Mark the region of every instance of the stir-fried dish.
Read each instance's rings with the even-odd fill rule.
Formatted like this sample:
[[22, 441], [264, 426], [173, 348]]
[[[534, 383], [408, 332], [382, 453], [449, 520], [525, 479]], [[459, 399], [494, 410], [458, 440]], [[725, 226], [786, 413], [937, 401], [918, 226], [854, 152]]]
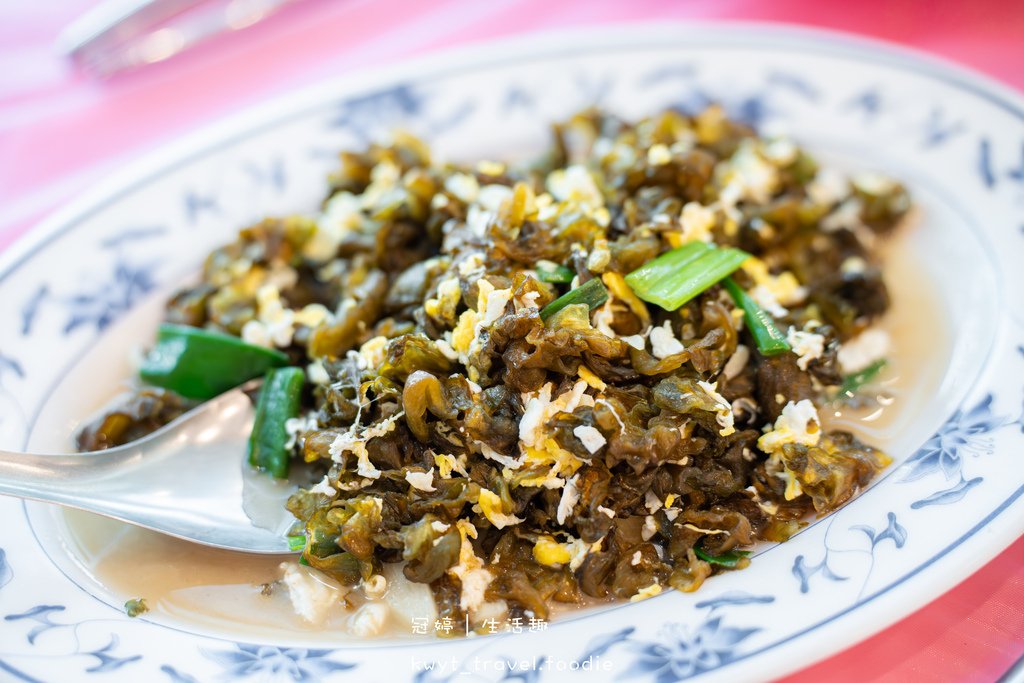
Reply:
[[546, 618], [554, 603], [647, 598], [669, 588], [693, 592], [713, 573], [744, 568], [753, 543], [786, 540], [812, 515], [834, 511], [890, 462], [885, 454], [845, 432], [827, 430], [818, 412], [828, 402], [848, 399], [884, 365], [885, 338], [870, 326], [889, 306], [876, 247], [911, 206], [903, 186], [873, 173], [846, 177], [823, 168], [787, 139], [764, 139], [714, 106], [692, 117], [671, 110], [635, 123], [590, 110], [553, 127], [554, 145], [540, 161], [518, 167], [487, 159], [470, 165], [436, 162], [424, 142], [397, 132], [390, 143], [343, 154], [318, 213], [263, 219], [206, 258], [200, 283], [181, 291], [168, 303], [166, 320], [140, 371], [145, 388], [78, 436], [83, 451], [115, 445], [147, 433], [203, 400], [262, 376], [250, 449], [250, 463], [279, 478], [300, 460], [316, 471], [316, 484], [294, 493], [287, 506], [297, 519], [292, 540], [304, 563], [342, 585], [379, 593], [385, 563], [400, 563], [408, 581], [429, 585], [439, 614], [472, 626], [493, 615]]

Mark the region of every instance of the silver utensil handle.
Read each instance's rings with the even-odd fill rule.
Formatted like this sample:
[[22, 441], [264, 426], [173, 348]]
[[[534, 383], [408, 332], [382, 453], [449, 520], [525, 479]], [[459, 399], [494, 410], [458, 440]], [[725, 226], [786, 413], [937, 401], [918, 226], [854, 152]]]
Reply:
[[65, 28], [59, 36], [56, 45], [60, 52], [72, 57], [91, 46], [97, 45], [102, 42], [113, 43], [130, 39], [188, 9], [207, 0], [107, 0], [96, 5]]
[[162, 61], [216, 35], [244, 28], [264, 19], [284, 5], [295, 0], [106, 0], [67, 27], [57, 39], [57, 48], [84, 70], [104, 77], [119, 71]]
[[90, 485], [116, 474], [116, 464], [113, 457], [105, 452], [76, 455], [40, 455], [0, 451], [0, 494], [64, 504], [68, 504], [88, 498]]

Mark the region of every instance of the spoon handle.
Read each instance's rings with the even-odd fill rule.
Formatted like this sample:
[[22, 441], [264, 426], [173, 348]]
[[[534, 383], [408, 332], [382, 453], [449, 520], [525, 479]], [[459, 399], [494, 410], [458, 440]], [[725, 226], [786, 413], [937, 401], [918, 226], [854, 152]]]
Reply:
[[[59, 504], [103, 515], [162, 533], [214, 547], [264, 554], [285, 554], [290, 552], [285, 531], [294, 521], [284, 509], [283, 499], [274, 503], [281, 519], [254, 521], [246, 507], [246, 482], [242, 473], [249, 471], [245, 452], [253, 422], [252, 402], [242, 390], [233, 390], [207, 402], [142, 439], [99, 452], [57, 455], [37, 455], [0, 451], [0, 494]], [[284, 496], [290, 492], [285, 484]]]
[[0, 451], [0, 494], [49, 502], [67, 504], [89, 497], [90, 485], [113, 475], [115, 471], [115, 458], [106, 453], [71, 455], [42, 455]]
[[252, 404], [241, 390], [233, 390], [201, 405], [152, 433], [130, 443], [90, 453], [42, 455], [13, 452], [0, 450], [0, 494], [62, 504], [103, 513], [126, 495], [136, 499], [147, 488], [166, 480], [166, 475], [140, 479], [141, 470], [156, 471], [171, 451], [186, 449], [204, 439], [204, 430], [242, 413]]

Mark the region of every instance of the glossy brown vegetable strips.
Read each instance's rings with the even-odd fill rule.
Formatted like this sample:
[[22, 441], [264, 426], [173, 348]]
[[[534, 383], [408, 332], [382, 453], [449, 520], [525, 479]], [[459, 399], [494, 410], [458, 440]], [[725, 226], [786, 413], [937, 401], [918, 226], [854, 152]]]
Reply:
[[[825, 183], [812, 159], [787, 140], [765, 140], [713, 107], [692, 116], [668, 111], [634, 123], [589, 110], [555, 126], [552, 152], [524, 168], [488, 160], [468, 166], [433, 160], [425, 143], [398, 133], [392, 143], [344, 153], [319, 216], [265, 219], [207, 257], [201, 283], [176, 295], [169, 305], [168, 320], [241, 337], [246, 343], [275, 349], [304, 371], [313, 387], [300, 411], [272, 440], [319, 471], [318, 484], [293, 496], [288, 505], [305, 530], [293, 540], [305, 563], [347, 586], [373, 582], [386, 563], [401, 562], [406, 579], [430, 585], [440, 616], [476, 628], [485, 616], [548, 616], [552, 603], [652, 597], [668, 587], [695, 591], [710, 574], [746, 566], [746, 548], [761, 540], [786, 540], [810, 513], [824, 513], [845, 502], [889, 460], [844, 432], [824, 432], [815, 409], [843, 380], [836, 352], [885, 310], [888, 300], [870, 235], [891, 231], [910, 204], [900, 184]], [[776, 333], [774, 356], [748, 352], [758, 345], [743, 317], [756, 309]], [[125, 411], [110, 434], [124, 432], [156, 411]], [[719, 281], [728, 274], [750, 304], [741, 309]]]

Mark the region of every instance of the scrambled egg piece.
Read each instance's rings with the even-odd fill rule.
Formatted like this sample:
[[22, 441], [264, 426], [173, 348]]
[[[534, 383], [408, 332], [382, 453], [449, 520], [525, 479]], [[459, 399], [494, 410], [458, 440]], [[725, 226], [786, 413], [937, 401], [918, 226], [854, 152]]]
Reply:
[[578, 376], [592, 388], [598, 391], [602, 391], [607, 388], [607, 384], [588, 368], [585, 365], [581, 364], [578, 369]]
[[568, 564], [570, 569], [574, 571], [581, 566], [587, 555], [592, 552], [600, 552], [602, 544], [602, 539], [590, 545], [582, 540], [570, 536], [568, 542], [562, 543], [557, 541], [550, 535], [542, 535], [537, 540], [533, 548], [533, 558], [540, 564], [551, 567], [558, 568]]
[[551, 535], [540, 536], [533, 548], [533, 557], [540, 564], [552, 567], [559, 567], [568, 563], [571, 559], [571, 555], [567, 547], [563, 544], [558, 542]]
[[315, 411], [303, 416], [302, 415], [292, 418], [288, 418], [285, 422], [285, 431], [288, 437], [285, 446], [285, 450], [292, 450], [298, 441], [299, 436], [305, 433], [318, 429], [319, 425]]
[[[525, 405], [525, 409], [519, 425], [519, 438], [523, 445], [529, 447], [537, 445], [543, 437], [543, 427], [548, 418], [560, 411], [552, 403], [553, 383], [549, 382], [542, 386], [540, 390], [524, 394], [522, 398]], [[582, 381], [575, 386], [582, 384], [584, 391], [587, 386], [586, 382]], [[561, 407], [567, 406], [570, 401], [566, 401]], [[574, 404], [578, 405], [578, 398]]]
[[469, 309], [462, 313], [456, 326], [451, 335], [451, 346], [461, 357], [468, 356], [471, 344], [474, 338], [474, 331], [478, 321], [479, 317], [475, 310]]
[[805, 188], [808, 196], [813, 203], [827, 206], [831, 206], [838, 203], [850, 194], [850, 185], [845, 175], [831, 168], [823, 168], [818, 170], [813, 180]]
[[291, 344], [294, 330], [294, 311], [285, 308], [280, 298], [280, 293], [277, 287], [271, 284], [265, 284], [258, 289], [256, 295], [256, 304], [257, 312], [256, 319], [246, 322], [242, 329], [242, 337], [247, 343], [270, 347], [284, 347]]
[[807, 297], [807, 289], [801, 285], [793, 273], [785, 271], [776, 276], [770, 274], [767, 264], [754, 256], [745, 260], [741, 267], [754, 281], [755, 285], [750, 295], [764, 308], [777, 317], [783, 317], [787, 312], [783, 307], [799, 304]]
[[888, 353], [890, 346], [890, 336], [882, 329], [869, 329], [850, 340], [842, 344], [837, 354], [837, 359], [844, 372], [851, 373], [862, 370], [883, 357]]
[[317, 263], [325, 263], [336, 257], [339, 244], [348, 233], [362, 230], [368, 220], [363, 213], [359, 197], [347, 192], [339, 192], [330, 198], [316, 222], [316, 230], [303, 246], [302, 255]]
[[478, 370], [470, 364], [471, 356], [480, 349], [480, 333], [503, 315], [506, 307], [513, 297], [511, 288], [496, 290], [488, 280], [482, 278], [477, 281], [478, 294], [476, 310], [470, 309], [462, 313], [456, 326], [451, 335], [450, 345], [458, 355], [458, 360], [468, 367], [469, 379], [475, 381], [478, 377]]
[[608, 289], [611, 296], [625, 303], [630, 309], [640, 319], [642, 327], [646, 327], [650, 321], [650, 315], [645, 304], [631, 289], [621, 274], [613, 272], [606, 272], [601, 277], [602, 281]]
[[571, 514], [581, 495], [576, 483], [579, 475], [574, 475], [566, 481], [556, 512], [556, 520], [560, 525], [565, 523], [565, 521]]
[[478, 610], [485, 601], [485, 592], [488, 586], [493, 579], [493, 574], [485, 568], [483, 560], [476, 555], [469, 539], [475, 539], [478, 535], [476, 527], [466, 519], [458, 519], [456, 526], [461, 538], [461, 542], [458, 562], [448, 569], [448, 573], [459, 579], [461, 584], [460, 607], [464, 610], [471, 612]]
[[550, 470], [545, 474], [520, 480], [520, 486], [542, 486], [546, 488], [559, 488], [564, 485], [564, 477], [575, 473], [584, 463], [575, 455], [560, 447], [553, 438], [545, 438], [538, 447], [529, 447], [525, 449], [525, 457], [523, 461], [527, 467], [535, 469], [550, 465]]
[[610, 263], [611, 257], [611, 252], [609, 249], [607, 240], [603, 238], [597, 238], [589, 255], [587, 261], [587, 268], [594, 273], [600, 273], [604, 271]]
[[790, 443], [814, 446], [819, 443], [821, 436], [820, 421], [815, 406], [810, 400], [805, 399], [798, 402], [789, 401], [783, 409], [772, 429], [763, 434], [758, 440], [757, 444], [760, 449], [766, 453], [773, 454], [780, 451], [784, 445]]
[[358, 352], [360, 359], [359, 363], [361, 367], [372, 368], [376, 368], [381, 366], [387, 358], [387, 349], [389, 341], [387, 337], [382, 336], [378, 336], [370, 339], [361, 346]]
[[675, 336], [672, 330], [671, 321], [666, 320], [662, 326], [654, 327], [650, 332], [649, 338], [651, 343], [652, 353], [657, 359], [664, 359], [672, 355], [677, 354], [685, 350], [684, 346]]
[[439, 476], [443, 479], [451, 479], [452, 472], [456, 472], [462, 476], [468, 478], [468, 473], [465, 467], [466, 456], [462, 455], [458, 458], [450, 454], [434, 454], [433, 457], [438, 470]]
[[454, 173], [445, 179], [444, 187], [446, 191], [464, 203], [469, 204], [475, 202], [480, 192], [480, 186], [475, 176], [465, 173]]
[[729, 161], [719, 165], [716, 170], [722, 189], [720, 195], [722, 203], [733, 204], [742, 199], [760, 203], [767, 203], [778, 188], [779, 176], [777, 169], [762, 156], [758, 141], [751, 139], [745, 139], [740, 144]]
[[645, 599], [659, 595], [662, 591], [662, 586], [656, 581], [648, 586], [639, 590], [637, 593], [630, 598], [630, 602], [638, 602]]
[[728, 379], [732, 379], [738, 375], [744, 369], [748, 362], [750, 357], [750, 351], [748, 347], [742, 344], [738, 344], [733, 354], [726, 363], [721, 373]]
[[371, 181], [360, 197], [360, 205], [363, 210], [372, 213], [399, 203], [403, 197], [404, 191], [399, 185], [402, 175], [401, 169], [389, 159], [383, 159], [374, 166], [370, 173]]
[[785, 494], [786, 500], [792, 500], [802, 494], [802, 489], [793, 472], [785, 468], [782, 459], [782, 447], [787, 444], [800, 444], [808, 446], [817, 446], [821, 437], [821, 425], [816, 409], [811, 401], [805, 399], [796, 403], [792, 401], [788, 402], [773, 427], [759, 438], [757, 445], [764, 452], [770, 454], [769, 464], [778, 471], [787, 483]]
[[481, 329], [491, 324], [503, 315], [506, 307], [512, 297], [512, 292], [510, 288], [498, 290], [486, 279], [481, 279], [477, 281], [478, 291], [478, 305], [477, 312], [481, 316], [476, 331], [476, 337]]
[[372, 479], [378, 478], [381, 473], [372, 463], [369, 459], [366, 443], [371, 439], [383, 436], [394, 430], [397, 420], [404, 416], [404, 412], [400, 412], [368, 428], [360, 429], [357, 424], [353, 424], [347, 431], [337, 436], [329, 447], [329, 453], [334, 461], [344, 465], [345, 454], [350, 452], [356, 455], [358, 463], [357, 468], [357, 474]]
[[825, 339], [823, 335], [807, 331], [799, 330], [790, 325], [787, 334], [787, 340], [793, 351], [798, 356], [797, 365], [802, 370], [806, 370], [810, 362], [821, 357], [824, 351]]
[[589, 170], [584, 166], [576, 164], [550, 172], [546, 180], [546, 189], [557, 200], [563, 202], [572, 202], [591, 209], [596, 209], [604, 206], [604, 198]]
[[331, 484], [329, 475], [324, 475], [320, 482], [308, 489], [310, 493], [317, 493], [331, 497], [337, 495], [337, 491]]
[[485, 209], [491, 212], [497, 212], [505, 202], [511, 200], [514, 194], [514, 190], [506, 185], [496, 184], [490, 184], [482, 187], [477, 202]]
[[432, 318], [450, 325], [456, 323], [456, 311], [461, 299], [461, 288], [459, 279], [455, 277], [450, 277], [443, 280], [437, 285], [437, 298], [429, 298], [424, 303], [424, 311]]
[[[535, 219], [542, 221], [552, 221], [560, 216], [581, 213], [591, 219], [601, 227], [606, 228], [610, 224], [611, 214], [605, 206], [604, 196], [590, 171], [583, 165], [575, 164], [562, 169], [555, 170], [548, 174], [545, 183], [548, 192], [537, 197], [534, 205], [536, 209]], [[528, 217], [533, 217], [527, 212]]]
[[407, 471], [405, 475], [405, 480], [414, 488], [426, 492], [433, 492], [436, 488], [432, 485], [434, 468], [426, 472]]
[[668, 146], [657, 142], [649, 147], [647, 156], [648, 164], [655, 166], [661, 166], [670, 163], [672, 159], [672, 154]]
[[539, 391], [524, 393], [522, 397], [525, 408], [519, 427], [520, 450], [522, 464], [532, 469], [549, 468], [546, 472], [519, 480], [520, 486], [543, 486], [547, 488], [558, 488], [564, 485], [564, 478], [573, 475], [584, 462], [577, 457], [559, 446], [555, 440], [547, 435], [544, 427], [557, 413], [572, 412], [580, 405], [594, 406], [594, 398], [585, 393], [588, 388], [587, 382], [581, 379], [574, 384], [573, 388], [552, 400], [551, 395], [555, 385], [547, 382]]
[[683, 206], [680, 218], [681, 230], [668, 235], [671, 246], [678, 247], [688, 242], [697, 240], [708, 242], [713, 242], [713, 232], [716, 222], [716, 213], [712, 208], [704, 206], [697, 202], [689, 202]]
[[505, 527], [520, 523], [525, 520], [505, 512], [500, 496], [496, 494], [488, 489], [481, 489], [479, 495], [478, 504], [481, 512], [496, 528], [501, 529]]
[[578, 425], [573, 430], [573, 434], [582, 442], [584, 446], [591, 454], [595, 453], [606, 444], [606, 440], [599, 430], [594, 427], [587, 425]]
[[506, 166], [504, 163], [490, 160], [482, 160], [477, 162], [476, 167], [477, 171], [482, 174], [492, 176], [500, 176], [505, 172]]

